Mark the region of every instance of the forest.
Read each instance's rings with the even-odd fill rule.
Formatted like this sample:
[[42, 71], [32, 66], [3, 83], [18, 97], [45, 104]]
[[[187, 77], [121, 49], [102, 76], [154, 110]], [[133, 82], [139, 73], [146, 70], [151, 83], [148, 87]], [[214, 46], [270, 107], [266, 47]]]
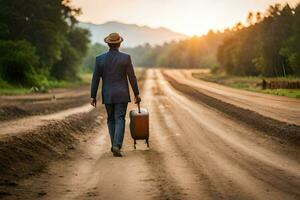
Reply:
[[218, 63], [216, 55], [219, 47], [224, 39], [227, 32], [217, 32], [209, 31], [206, 35], [202, 36], [196, 36], [180, 41], [174, 41], [167, 43], [163, 45], [152, 47], [148, 44], [138, 46], [134, 48], [128, 48], [122, 49], [126, 52], [132, 55], [134, 63], [139, 66], [144, 66], [149, 67], [153, 66], [175, 68], [206, 68], [217, 67]]
[[220, 32], [209, 31], [206, 35], [197, 37], [197, 36], [177, 42], [164, 43], [164, 45], [152, 47], [148, 44], [134, 48], [124, 50], [132, 55], [136, 65], [143, 66], [160, 66], [172, 68], [211, 68], [222, 71], [232, 75], [251, 76], [256, 76], [260, 75], [265, 76], [276, 77], [292, 75], [300, 76], [300, 3], [293, 8], [287, 4], [285, 5], [276, 4], [271, 6], [263, 13], [259, 12], [255, 13], [249, 12], [246, 23], [239, 22], [233, 27]]
[[49, 80], [68, 80], [73, 81], [78, 79], [77, 74], [78, 68], [88, 49], [89, 39], [89, 32], [76, 26], [77, 21], [76, 17], [81, 14], [81, 10], [70, 5], [70, 0], [44, 0], [42, 4], [40, 0], [0, 0], [0, 82], [2, 86], [5, 83], [22, 86], [34, 86], [47, 85]]
[[300, 3], [295, 8], [291, 8], [288, 4], [283, 6], [278, 4], [272, 6], [264, 13], [249, 13], [247, 22], [249, 26], [243, 26], [240, 22], [235, 26], [224, 39], [218, 50], [217, 57], [220, 64], [220, 68], [227, 72], [228, 74], [254, 76], [260, 75], [272, 77], [278, 77], [290, 75], [295, 75], [300, 76]]

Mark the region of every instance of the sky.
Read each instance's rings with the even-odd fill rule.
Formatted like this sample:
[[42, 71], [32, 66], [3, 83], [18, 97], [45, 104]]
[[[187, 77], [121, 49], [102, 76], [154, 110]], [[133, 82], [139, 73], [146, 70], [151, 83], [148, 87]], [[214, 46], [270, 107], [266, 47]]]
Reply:
[[72, 6], [81, 7], [83, 13], [79, 18], [80, 21], [101, 24], [110, 21], [115, 21], [132, 24], [145, 25], [155, 28], [164, 27], [180, 33], [186, 34], [191, 36], [205, 34], [209, 29], [218, 30], [223, 30], [224, 28], [231, 27], [240, 21], [245, 23], [248, 11], [264, 11], [270, 4], [279, 3], [289, 3], [292, 5], [296, 5], [300, 0], [72, 0]]

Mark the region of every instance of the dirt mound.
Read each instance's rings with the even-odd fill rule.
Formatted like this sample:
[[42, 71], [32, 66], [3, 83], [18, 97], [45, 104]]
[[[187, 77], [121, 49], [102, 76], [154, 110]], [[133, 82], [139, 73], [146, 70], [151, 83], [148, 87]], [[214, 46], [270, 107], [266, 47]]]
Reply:
[[3, 121], [15, 118], [20, 117], [28, 116], [29, 114], [28, 112], [21, 108], [17, 106], [3, 106], [5, 107], [0, 107], [0, 121]]
[[258, 130], [281, 139], [283, 139], [293, 143], [300, 146], [300, 126], [290, 124], [266, 117], [257, 113], [253, 111], [241, 108], [225, 102], [204, 94], [193, 88], [185, 84], [180, 83], [165, 73], [162, 73], [166, 79], [174, 88], [183, 93], [187, 95], [195, 100], [205, 104], [216, 109], [237, 120], [242, 122], [249, 126], [256, 128]]
[[23, 133], [18, 136], [16, 136], [5, 138], [0, 141], [0, 186], [13, 182], [14, 179], [25, 178], [39, 172], [45, 168], [49, 162], [58, 158], [66, 158], [66, 152], [75, 148], [79, 140], [83, 138], [82, 136], [94, 128], [96, 124], [100, 122], [97, 117], [98, 113], [97, 109], [88, 113], [84, 113], [73, 115], [61, 121], [52, 121], [48, 124], [30, 132]]
[[37, 115], [41, 115], [50, 114], [66, 109], [77, 107], [87, 103], [87, 102], [89, 98], [86, 96], [78, 96], [80, 97], [72, 98], [66, 98], [54, 100], [55, 99], [49, 100], [38, 100], [27, 102], [27, 100], [25, 100], [20, 103], [21, 102], [17, 102], [14, 104], [10, 103], [10, 105], [0, 107], [0, 121], [6, 121], [23, 117]]

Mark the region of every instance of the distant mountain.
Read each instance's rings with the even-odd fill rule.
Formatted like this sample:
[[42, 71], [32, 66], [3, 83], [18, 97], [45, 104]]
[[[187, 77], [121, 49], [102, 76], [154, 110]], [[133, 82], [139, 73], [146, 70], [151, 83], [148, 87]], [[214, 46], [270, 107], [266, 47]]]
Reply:
[[102, 24], [96, 24], [80, 22], [79, 26], [83, 28], [89, 29], [92, 35], [91, 38], [92, 43], [104, 43], [103, 40], [109, 33], [116, 32], [120, 33], [124, 39], [124, 47], [132, 47], [143, 44], [148, 43], [152, 45], [163, 44], [164, 42], [168, 42], [174, 40], [179, 40], [183, 39], [187, 37], [186, 35], [174, 32], [165, 28], [151, 28], [147, 26], [140, 26], [133, 24], [128, 24], [117, 22], [109, 22]]

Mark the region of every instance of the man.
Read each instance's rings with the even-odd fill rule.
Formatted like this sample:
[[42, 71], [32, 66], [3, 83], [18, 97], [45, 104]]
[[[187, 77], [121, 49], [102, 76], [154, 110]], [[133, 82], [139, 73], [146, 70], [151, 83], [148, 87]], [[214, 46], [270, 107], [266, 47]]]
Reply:
[[112, 33], [103, 40], [109, 45], [109, 51], [97, 57], [91, 85], [91, 105], [96, 107], [97, 101], [96, 99], [100, 78], [102, 78], [102, 102], [105, 106], [107, 113], [107, 123], [111, 140], [112, 149], [111, 150], [114, 156], [121, 157], [122, 155], [120, 151], [123, 142], [125, 127], [125, 119], [128, 102], [130, 102], [130, 96], [129, 92], [128, 79], [135, 95], [135, 103], [139, 103], [141, 99], [139, 95], [139, 91], [137, 82], [130, 56], [124, 53], [119, 52], [119, 48], [123, 38], [117, 33]]

